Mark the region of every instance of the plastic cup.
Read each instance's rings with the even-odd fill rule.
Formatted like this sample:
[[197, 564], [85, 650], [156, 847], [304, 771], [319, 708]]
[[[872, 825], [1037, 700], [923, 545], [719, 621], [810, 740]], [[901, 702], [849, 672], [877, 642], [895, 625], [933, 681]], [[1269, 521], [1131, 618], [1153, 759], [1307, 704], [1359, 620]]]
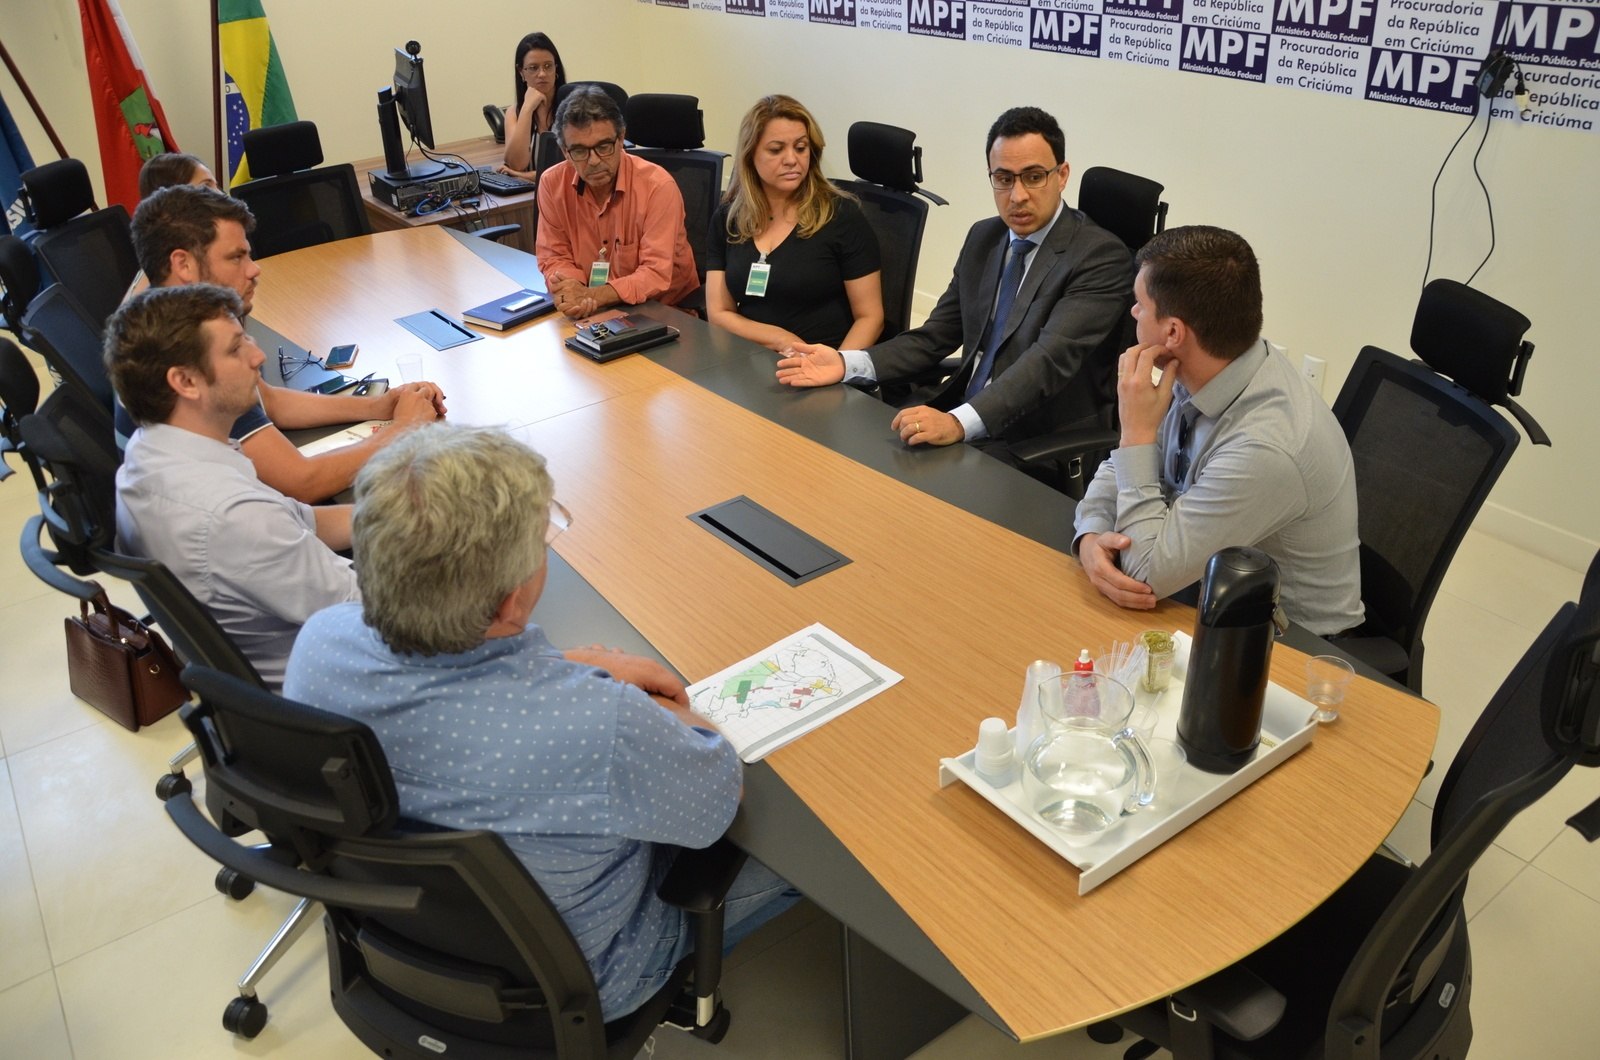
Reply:
[[1339, 708], [1354, 677], [1354, 668], [1347, 660], [1333, 656], [1315, 656], [1307, 660], [1307, 697], [1314, 706], [1313, 718], [1320, 723], [1328, 723], [1338, 720]]
[[421, 354], [412, 353], [400, 356], [396, 361], [396, 367], [401, 377], [404, 382], [419, 382], [423, 380], [423, 359]]
[[1148, 750], [1155, 773], [1154, 797], [1151, 805], [1172, 806], [1187, 760], [1187, 755], [1183, 747], [1174, 741], [1166, 739], [1153, 739], [1147, 741]]

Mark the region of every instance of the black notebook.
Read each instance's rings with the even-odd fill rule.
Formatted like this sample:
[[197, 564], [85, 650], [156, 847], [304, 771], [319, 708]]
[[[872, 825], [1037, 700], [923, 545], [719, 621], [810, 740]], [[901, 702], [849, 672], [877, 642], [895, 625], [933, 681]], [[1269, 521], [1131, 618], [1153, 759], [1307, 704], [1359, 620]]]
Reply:
[[555, 305], [548, 295], [524, 289], [466, 310], [461, 314], [466, 322], [497, 330], [506, 330], [554, 310]]
[[678, 329], [648, 318], [631, 315], [599, 322], [578, 329], [577, 333], [566, 341], [566, 347], [602, 363], [672, 341], [679, 336]]

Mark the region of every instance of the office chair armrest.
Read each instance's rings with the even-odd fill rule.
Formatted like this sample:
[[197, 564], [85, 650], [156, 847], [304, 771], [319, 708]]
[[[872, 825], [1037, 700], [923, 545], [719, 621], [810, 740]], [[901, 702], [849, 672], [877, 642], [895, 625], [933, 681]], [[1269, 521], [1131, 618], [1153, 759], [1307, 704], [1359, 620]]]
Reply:
[[1096, 427], [1055, 432], [1024, 441], [1011, 447], [1013, 455], [1025, 463], [1031, 464], [1068, 458], [1098, 451], [1116, 448], [1120, 440], [1119, 432], [1105, 428]]
[[748, 856], [724, 837], [705, 849], [683, 849], [679, 854], [656, 893], [662, 900], [689, 913], [695, 935], [693, 962], [693, 992], [694, 998], [691, 1033], [713, 1043], [720, 1041], [729, 1026], [729, 1014], [721, 1008], [718, 994], [722, 963], [724, 927], [724, 899]]
[[163, 804], [169, 816], [188, 839], [219, 864], [231, 868], [268, 887], [329, 905], [356, 909], [373, 913], [413, 913], [420, 907], [422, 888], [374, 884], [336, 879], [298, 870], [260, 852], [253, 847], [240, 845], [225, 837], [201, 812], [188, 791], [173, 795]]
[[1383, 635], [1341, 637], [1334, 643], [1336, 648], [1384, 675], [1392, 678], [1405, 674], [1411, 666], [1412, 661], [1403, 646], [1397, 641]]
[[1252, 1041], [1266, 1034], [1276, 1026], [1286, 1011], [1286, 997], [1255, 973], [1242, 965], [1234, 965], [1177, 992], [1170, 1000], [1193, 1010], [1201, 1019], [1238, 1041]]
[[472, 230], [470, 234], [502, 243], [508, 237], [521, 231], [522, 227], [519, 223], [508, 224], [493, 226]]
[[724, 837], [705, 849], [682, 849], [658, 888], [657, 896], [669, 904], [691, 913], [704, 914], [719, 910], [724, 898], [747, 858], [746, 854]]
[[102, 591], [95, 583], [74, 577], [56, 565], [55, 561], [57, 554], [46, 549], [40, 542], [39, 537], [44, 525], [43, 515], [34, 515], [25, 523], [20, 540], [20, 549], [26, 566], [40, 581], [65, 594], [84, 601], [90, 601]]

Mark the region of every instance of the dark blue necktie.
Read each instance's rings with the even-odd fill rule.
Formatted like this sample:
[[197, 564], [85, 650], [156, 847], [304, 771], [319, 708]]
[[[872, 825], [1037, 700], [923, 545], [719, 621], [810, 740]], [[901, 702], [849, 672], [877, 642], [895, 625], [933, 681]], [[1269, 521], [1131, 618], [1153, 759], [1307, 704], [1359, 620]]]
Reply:
[[1000, 290], [994, 313], [980, 340], [981, 357], [966, 390], [966, 397], [969, 401], [982, 390], [989, 380], [993, 367], [998, 339], [1003, 333], [1025, 269], [1028, 255], [1036, 245], [1027, 239], [1015, 238], [1010, 243], [1010, 257], [1002, 276]]
[[1186, 489], [1186, 482], [1191, 464], [1191, 456], [1189, 451], [1192, 445], [1194, 425], [1200, 414], [1198, 409], [1192, 404], [1186, 404], [1181, 407], [1178, 433], [1174, 450], [1169, 456], [1170, 480], [1174, 493], [1183, 493]]

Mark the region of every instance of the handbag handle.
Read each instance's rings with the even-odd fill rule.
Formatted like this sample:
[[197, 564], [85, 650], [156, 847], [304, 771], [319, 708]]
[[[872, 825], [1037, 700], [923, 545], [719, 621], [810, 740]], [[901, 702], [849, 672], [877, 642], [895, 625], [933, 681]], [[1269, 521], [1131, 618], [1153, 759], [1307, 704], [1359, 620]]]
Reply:
[[94, 613], [106, 616], [111, 628], [111, 635], [118, 640], [126, 640], [118, 626], [117, 609], [113, 607], [105, 590], [98, 582], [92, 580], [87, 583], [95, 592], [89, 599], [80, 599], [80, 615], [86, 625], [90, 615], [90, 604], [93, 604]]

